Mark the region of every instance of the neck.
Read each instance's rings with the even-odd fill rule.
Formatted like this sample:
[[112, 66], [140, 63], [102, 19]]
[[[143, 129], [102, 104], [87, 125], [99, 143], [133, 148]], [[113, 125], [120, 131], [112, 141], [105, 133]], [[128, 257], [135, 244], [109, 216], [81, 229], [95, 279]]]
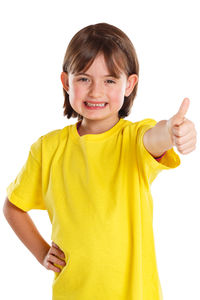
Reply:
[[118, 123], [119, 119], [119, 117], [115, 118], [114, 118], [103, 120], [91, 120], [84, 118], [81, 122], [79, 126], [79, 133], [81, 136], [87, 134], [99, 134], [107, 131], [113, 127], [114, 125]]

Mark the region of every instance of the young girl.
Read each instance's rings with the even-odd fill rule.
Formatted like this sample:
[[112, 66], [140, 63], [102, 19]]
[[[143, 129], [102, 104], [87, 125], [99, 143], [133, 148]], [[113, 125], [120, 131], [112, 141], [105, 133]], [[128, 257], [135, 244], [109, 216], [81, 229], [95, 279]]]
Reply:
[[[178, 167], [181, 161], [173, 149], [175, 145], [181, 154], [187, 154], [195, 149], [196, 141], [196, 131], [193, 123], [184, 117], [189, 105], [189, 99], [185, 98], [179, 110], [172, 118], [158, 122], [149, 118], [138, 122], [132, 122], [125, 119], [130, 113], [137, 90], [139, 71], [138, 61], [135, 50], [130, 40], [120, 29], [105, 23], [101, 23], [82, 28], [70, 41], [65, 55], [61, 77], [65, 97], [64, 112], [67, 118], [78, 117], [78, 121], [74, 124], [50, 132], [42, 136], [31, 145], [27, 161], [16, 178], [7, 188], [7, 196], [4, 207], [4, 214], [7, 220], [24, 244], [44, 267], [55, 272], [53, 287], [53, 300], [64, 300], [68, 299], [79, 300], [162, 300], [162, 292], [157, 269], [154, 245], [153, 224], [153, 202], [150, 189], [151, 184], [160, 171]], [[47, 210], [52, 226], [51, 246], [41, 237], [27, 212], [32, 209], [40, 209]]]

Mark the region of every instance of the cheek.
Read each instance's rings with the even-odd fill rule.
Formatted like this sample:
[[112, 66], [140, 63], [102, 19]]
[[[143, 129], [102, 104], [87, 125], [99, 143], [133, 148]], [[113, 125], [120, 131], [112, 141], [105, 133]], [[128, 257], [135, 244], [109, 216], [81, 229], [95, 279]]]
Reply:
[[69, 94], [72, 101], [76, 101], [74, 100], [81, 98], [84, 93], [83, 89], [78, 86], [74, 85], [75, 86], [72, 86], [70, 90], [70, 94]]
[[117, 103], [125, 101], [124, 100], [124, 92], [122, 88], [120, 87], [118, 88], [117, 88], [113, 90], [110, 92], [110, 96], [113, 100], [113, 101]]

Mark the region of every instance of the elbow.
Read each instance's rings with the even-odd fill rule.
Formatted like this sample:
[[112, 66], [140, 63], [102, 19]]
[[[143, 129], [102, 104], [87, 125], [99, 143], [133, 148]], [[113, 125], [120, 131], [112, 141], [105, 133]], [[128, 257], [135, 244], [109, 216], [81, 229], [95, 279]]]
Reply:
[[9, 201], [8, 197], [6, 197], [3, 207], [3, 213], [7, 221], [9, 222], [10, 218], [12, 218], [13, 214], [17, 213], [18, 212], [22, 212], [26, 213], [24, 211], [17, 207]]
[[8, 221], [8, 218], [10, 210], [10, 204], [11, 204], [8, 198], [9, 197], [6, 197], [3, 207], [3, 212], [4, 216]]
[[151, 154], [152, 154], [153, 150], [152, 140], [151, 138], [151, 134], [152, 128], [149, 129], [144, 133], [143, 138], [143, 144], [146, 150]]
[[4, 202], [3, 208], [3, 212], [4, 216], [6, 216], [7, 210], [7, 202], [9, 201], [7, 196]]

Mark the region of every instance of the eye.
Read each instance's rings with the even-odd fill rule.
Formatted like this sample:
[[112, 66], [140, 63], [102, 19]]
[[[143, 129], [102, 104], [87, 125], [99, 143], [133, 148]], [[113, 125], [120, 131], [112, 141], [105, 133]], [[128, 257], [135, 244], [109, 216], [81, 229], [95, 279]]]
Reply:
[[83, 78], [79, 78], [78, 81], [86, 82], [88, 79], [89, 78], [81, 77]]
[[116, 83], [112, 80], [107, 80], [107, 83], [112, 84]]

